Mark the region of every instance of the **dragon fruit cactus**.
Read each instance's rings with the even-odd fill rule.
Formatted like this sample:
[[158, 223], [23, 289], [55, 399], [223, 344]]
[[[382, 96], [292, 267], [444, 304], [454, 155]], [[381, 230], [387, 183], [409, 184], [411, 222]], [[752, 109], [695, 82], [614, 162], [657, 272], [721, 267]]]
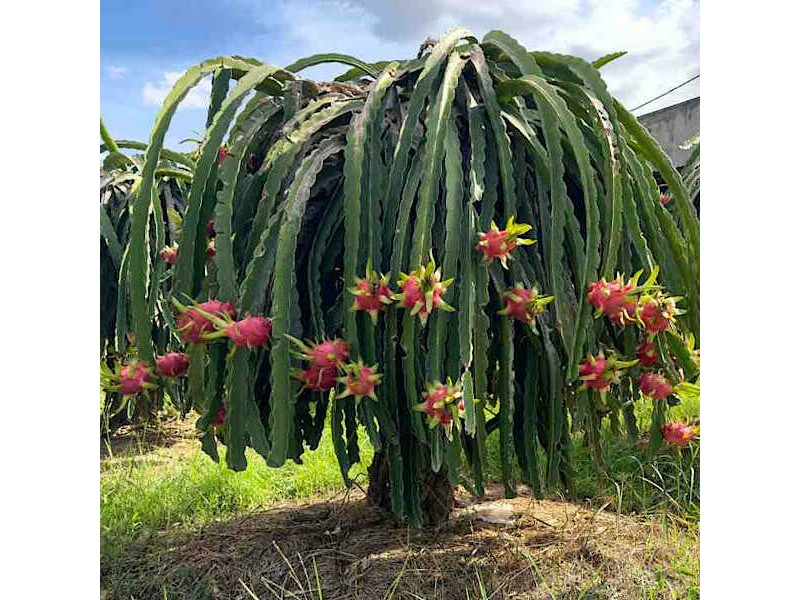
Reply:
[[184, 353], [178, 352], [170, 352], [165, 355], [156, 357], [156, 367], [159, 374], [164, 377], [178, 377], [183, 375], [187, 372], [189, 364], [188, 356]]
[[382, 311], [393, 302], [394, 295], [389, 286], [389, 279], [388, 275], [380, 275], [376, 272], [372, 270], [370, 261], [368, 261], [364, 278], [357, 278], [355, 282], [355, 286], [347, 290], [355, 296], [351, 310], [358, 311], [366, 311], [370, 316], [373, 323], [377, 323], [378, 313]]
[[685, 312], [676, 308], [676, 302], [681, 298], [667, 296], [658, 290], [652, 294], [643, 294], [639, 299], [636, 309], [636, 316], [637, 320], [640, 324], [648, 333], [653, 334], [668, 330], [672, 327], [676, 316]]
[[637, 357], [641, 366], [646, 367], [652, 367], [659, 363], [659, 355], [654, 345], [653, 341], [645, 340], [637, 349]]
[[505, 308], [499, 311], [498, 314], [506, 315], [531, 325], [534, 324], [536, 317], [544, 312], [546, 305], [554, 300], [554, 296], [541, 297], [536, 289], [526, 289], [521, 283], [517, 283], [514, 288], [504, 293]]
[[159, 256], [168, 264], [171, 265], [175, 265], [177, 261], [178, 257], [178, 247], [177, 243], [170, 246], [165, 247], [159, 252]]
[[603, 351], [594, 356], [590, 354], [579, 366], [579, 378], [582, 383], [579, 389], [593, 389], [599, 392], [603, 395], [608, 391], [612, 383], [619, 383], [622, 376], [628, 368], [633, 366], [639, 362], [636, 360], [628, 361], [624, 361], [612, 353], [607, 359]]
[[443, 427], [449, 439], [452, 439], [452, 427], [454, 419], [458, 414], [459, 406], [462, 396], [462, 391], [459, 384], [454, 384], [449, 377], [445, 385], [438, 381], [427, 384], [426, 389], [422, 394], [423, 402], [415, 406], [414, 409], [423, 412], [427, 415], [427, 423], [431, 429], [439, 425]]
[[181, 314], [177, 321], [177, 329], [184, 341], [188, 343], [201, 343], [222, 335], [215, 335], [217, 327], [224, 329], [236, 316], [235, 308], [229, 303], [216, 300], [211, 300], [189, 307], [183, 306], [173, 298], [173, 302]]
[[364, 365], [361, 360], [355, 363], [348, 363], [342, 367], [345, 376], [337, 380], [344, 385], [346, 389], [337, 397], [342, 398], [352, 395], [358, 401], [365, 396], [377, 401], [375, 393], [375, 389], [380, 382], [382, 377], [377, 371], [377, 365], [371, 367]]
[[662, 374], [658, 373], [647, 372], [640, 375], [638, 382], [640, 390], [643, 396], [650, 398], [655, 401], [666, 399], [672, 392], [672, 387], [669, 381]]
[[662, 425], [661, 429], [662, 437], [667, 443], [678, 446], [685, 446], [699, 434], [699, 428], [690, 426], [679, 422], [669, 422]]
[[479, 232], [479, 239], [476, 248], [482, 252], [489, 265], [495, 259], [499, 259], [503, 267], [507, 269], [507, 262], [512, 251], [521, 245], [530, 245], [535, 244], [536, 240], [518, 237], [532, 229], [531, 225], [520, 223], [515, 223], [513, 214], [507, 221], [505, 229], [500, 230], [494, 221], [492, 221], [488, 232]]
[[237, 347], [245, 347], [249, 349], [265, 346], [269, 342], [273, 326], [272, 320], [258, 316], [248, 316], [241, 320], [232, 323], [226, 327], [224, 331], [225, 335], [231, 339]]
[[227, 408], [225, 403], [221, 403], [214, 417], [211, 422], [211, 425], [215, 427], [221, 427], [224, 423], [227, 416]]
[[119, 390], [125, 395], [134, 395], [142, 392], [147, 388], [158, 387], [150, 383], [152, 377], [152, 373], [150, 369], [146, 364], [137, 361], [122, 366], [119, 373]]
[[422, 266], [408, 274], [401, 273], [398, 285], [401, 291], [393, 296], [399, 300], [405, 308], [410, 310], [410, 315], [418, 315], [423, 326], [427, 323], [428, 318], [432, 311], [438, 308], [450, 312], [456, 310], [441, 298], [455, 279], [441, 280], [441, 270], [437, 269], [432, 255], [427, 265]]

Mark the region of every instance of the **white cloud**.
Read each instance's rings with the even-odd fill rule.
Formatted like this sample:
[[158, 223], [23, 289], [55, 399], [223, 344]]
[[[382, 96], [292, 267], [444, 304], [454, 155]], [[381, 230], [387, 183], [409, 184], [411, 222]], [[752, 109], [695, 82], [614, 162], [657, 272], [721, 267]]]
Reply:
[[[161, 80], [156, 82], [146, 82], [143, 87], [142, 92], [142, 96], [145, 106], [160, 106], [174, 85], [182, 75], [182, 72], [164, 72]], [[180, 108], [207, 109], [211, 90], [211, 83], [209, 78], [203, 80], [195, 87], [191, 90], [180, 104]]]
[[129, 70], [127, 67], [117, 66], [107, 66], [106, 70], [110, 79], [117, 80], [121, 80], [124, 76]]
[[[405, 58], [415, 54], [421, 42], [428, 37], [437, 37], [453, 26], [460, 25], [469, 28], [479, 39], [490, 29], [503, 29], [529, 49], [574, 54], [590, 60], [617, 50], [628, 50], [628, 55], [605, 67], [603, 73], [612, 93], [628, 106], [636, 106], [699, 73], [699, 0], [498, 0], [480, 3], [461, 0], [314, 0], [307, 2], [275, 2], [271, 0], [234, 0], [252, 10], [253, 19], [262, 19], [265, 26], [281, 31], [285, 38], [280, 55], [263, 56], [264, 60], [287, 63], [295, 58], [319, 52], [346, 52], [367, 60]], [[644, 113], [700, 94], [699, 80], [648, 106]], [[307, 76], [329, 77], [342, 71], [342, 67], [318, 67]]]

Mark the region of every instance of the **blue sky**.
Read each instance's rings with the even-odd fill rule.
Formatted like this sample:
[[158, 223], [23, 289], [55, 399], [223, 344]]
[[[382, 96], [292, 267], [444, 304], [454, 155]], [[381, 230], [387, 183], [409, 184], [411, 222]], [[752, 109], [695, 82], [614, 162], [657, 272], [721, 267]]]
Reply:
[[[602, 70], [612, 92], [628, 106], [635, 106], [699, 73], [699, 2], [691, 0], [644, 1], [624, 0], [500, 0], [490, 3], [457, 0], [192, 0], [101, 0], [101, 112], [107, 126], [114, 137], [146, 141], [159, 104], [181, 72], [194, 63], [221, 54], [251, 55], [271, 64], [286, 65], [297, 58], [324, 51], [351, 53], [367, 61], [412, 57], [425, 37], [438, 36], [453, 25], [464, 25], [479, 37], [491, 29], [504, 29], [528, 48], [575, 54], [590, 59], [618, 50], [628, 50], [630, 54]], [[189, 149], [191, 145], [178, 146], [179, 140], [202, 133], [209, 83], [205, 82], [189, 96], [175, 117], [167, 138], [167, 147]], [[645, 112], [699, 95], [699, 80], [638, 112]], [[306, 76], [323, 79], [331, 78], [343, 70], [335, 66], [323, 66], [305, 71]]]

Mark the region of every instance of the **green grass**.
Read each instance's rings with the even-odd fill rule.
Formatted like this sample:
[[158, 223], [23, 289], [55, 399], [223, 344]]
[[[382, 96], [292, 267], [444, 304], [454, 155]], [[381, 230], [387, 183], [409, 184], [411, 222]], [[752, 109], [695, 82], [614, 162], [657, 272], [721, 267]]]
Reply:
[[[101, 553], [109, 555], [116, 553], [129, 541], [145, 533], [177, 527], [190, 527], [240, 514], [278, 502], [305, 499], [345, 489], [327, 430], [318, 449], [304, 454], [302, 466], [290, 461], [281, 468], [269, 468], [261, 457], [250, 449], [247, 454], [249, 468], [237, 474], [224, 466], [224, 448], [218, 465], [197, 448], [186, 455], [163, 464], [139, 461], [131, 457], [105, 470], [101, 480]], [[372, 458], [372, 448], [363, 435], [360, 440], [362, 462], [351, 469], [350, 477], [363, 484], [366, 480], [366, 467]]]
[[[318, 449], [304, 454], [302, 466], [291, 462], [278, 469], [269, 468], [255, 452], [248, 450], [248, 468], [239, 474], [224, 467], [224, 457], [218, 465], [200, 451], [199, 446], [177, 459], [172, 457], [165, 465], [131, 458], [115, 459], [113, 466], [107, 466], [101, 479], [101, 553], [112, 556], [131, 540], [149, 532], [180, 527], [191, 527], [255, 510], [277, 502], [307, 499], [345, 490], [327, 429]], [[695, 526], [699, 516], [699, 448], [696, 444], [677, 453], [670, 447], [653, 456], [646, 449], [612, 436], [606, 431], [603, 445], [608, 474], [606, 479], [598, 478], [588, 450], [579, 435], [574, 437], [573, 460], [575, 467], [575, 500], [587, 500], [626, 513], [671, 515], [686, 525]], [[500, 460], [497, 433], [487, 439], [487, 479], [500, 481]], [[360, 441], [362, 462], [351, 469], [350, 475], [363, 485], [366, 481], [366, 467], [372, 458], [372, 449], [362, 431]], [[699, 402], [691, 401], [670, 409], [669, 419], [691, 418], [699, 413]], [[637, 408], [646, 421], [649, 402], [638, 401]]]

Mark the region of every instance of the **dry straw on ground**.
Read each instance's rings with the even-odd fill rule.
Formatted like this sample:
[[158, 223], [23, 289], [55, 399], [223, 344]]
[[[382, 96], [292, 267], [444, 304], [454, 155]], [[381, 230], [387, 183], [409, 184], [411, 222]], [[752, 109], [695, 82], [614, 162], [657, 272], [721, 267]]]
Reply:
[[448, 523], [436, 529], [415, 531], [396, 524], [384, 513], [367, 505], [362, 497], [298, 505], [285, 505], [225, 522], [216, 523], [191, 532], [160, 534], [138, 542], [128, 550], [123, 566], [137, 598], [173, 598], [291, 598], [295, 599], [480, 598], [479, 577], [490, 598], [687, 598], [686, 587], [696, 583], [670, 567], [678, 550], [674, 536], [665, 535], [663, 524], [585, 508], [572, 503], [518, 497], [511, 500], [499, 499], [500, 488], [491, 490], [487, 503], [471, 504], [466, 494], [459, 497], [459, 509]]

